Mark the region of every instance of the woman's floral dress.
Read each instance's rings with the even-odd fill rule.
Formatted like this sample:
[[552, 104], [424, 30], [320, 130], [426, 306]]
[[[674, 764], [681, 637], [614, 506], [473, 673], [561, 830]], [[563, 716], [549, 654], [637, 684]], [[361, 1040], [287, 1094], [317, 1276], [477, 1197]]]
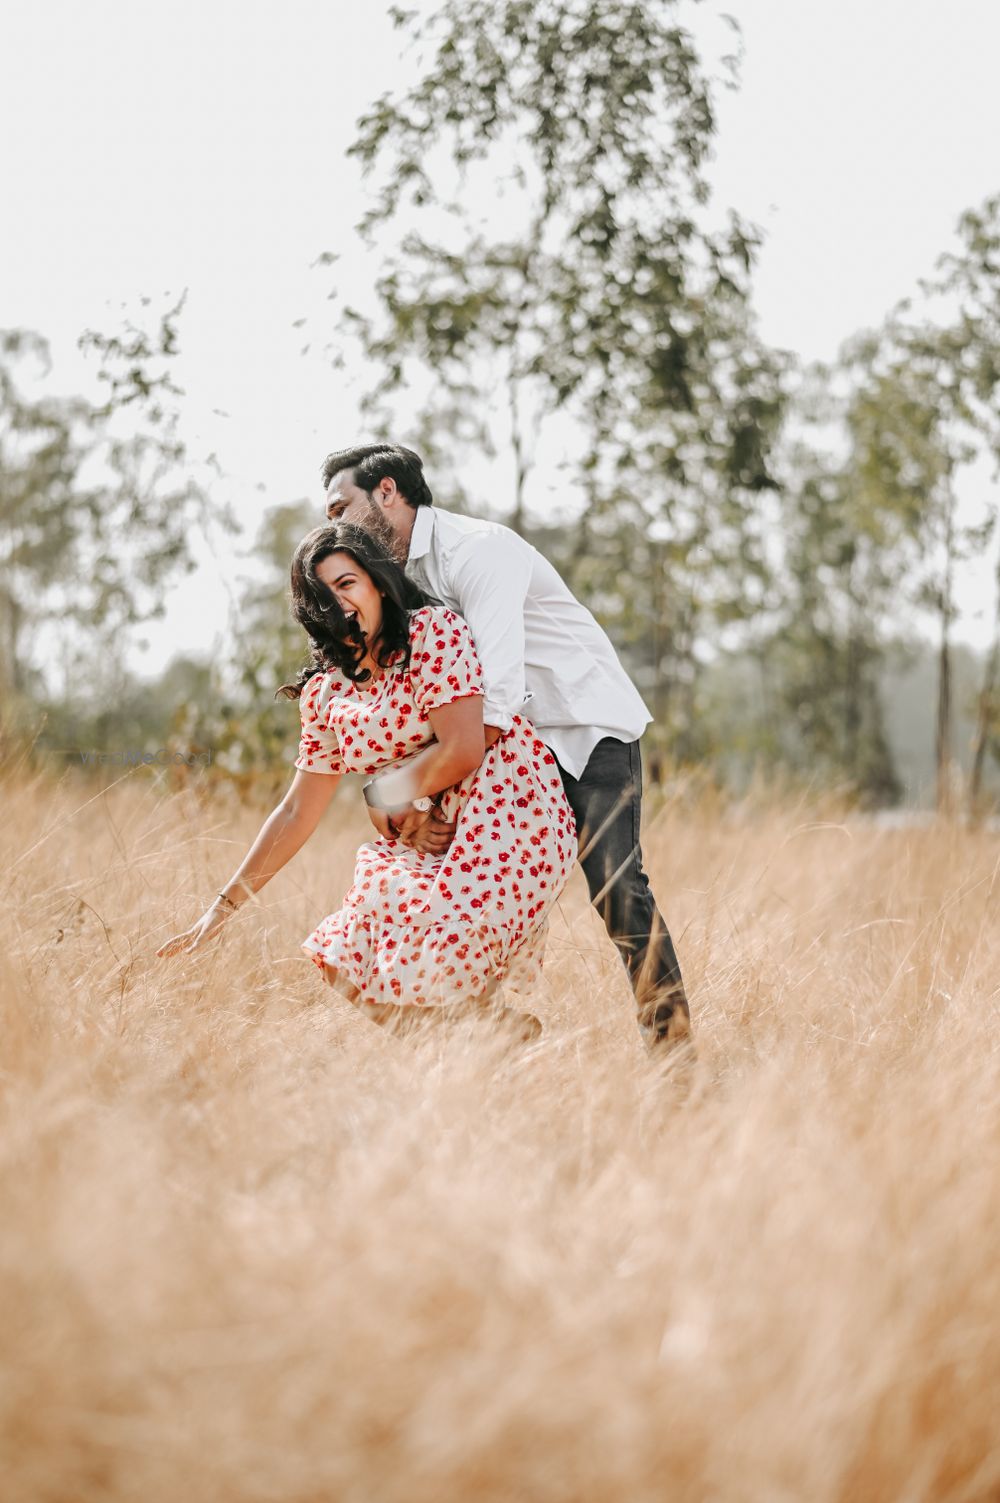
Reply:
[[[445, 1005], [481, 996], [494, 977], [515, 990], [526, 990], [538, 978], [550, 911], [576, 860], [575, 827], [555, 759], [527, 721], [517, 716], [488, 751], [478, 769], [440, 797], [442, 819], [458, 821], [453, 843], [443, 855], [416, 852], [395, 839], [380, 837], [359, 848], [353, 884], [339, 909], [325, 918], [302, 945], [321, 969], [327, 963], [360, 989], [360, 1002]], [[434, 739], [427, 713], [455, 700], [483, 693], [482, 673], [469, 628], [461, 617], [444, 607], [425, 607], [410, 614], [410, 666], [390, 666], [373, 683], [356, 685], [334, 670], [315, 675], [304, 687], [300, 701], [302, 732], [296, 767], [313, 773], [376, 773], [419, 752]]]

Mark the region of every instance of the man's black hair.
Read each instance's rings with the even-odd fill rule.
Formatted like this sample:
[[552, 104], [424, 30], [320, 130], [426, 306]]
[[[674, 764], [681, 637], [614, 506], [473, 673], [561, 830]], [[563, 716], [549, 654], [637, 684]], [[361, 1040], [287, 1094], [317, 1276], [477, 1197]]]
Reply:
[[431, 505], [433, 498], [423, 474], [423, 462], [418, 454], [402, 446], [390, 444], [369, 444], [356, 446], [329, 454], [323, 463], [322, 474], [324, 489], [328, 488], [333, 477], [344, 470], [353, 472], [354, 484], [370, 495], [382, 479], [390, 478], [394, 480], [399, 491], [412, 507]]

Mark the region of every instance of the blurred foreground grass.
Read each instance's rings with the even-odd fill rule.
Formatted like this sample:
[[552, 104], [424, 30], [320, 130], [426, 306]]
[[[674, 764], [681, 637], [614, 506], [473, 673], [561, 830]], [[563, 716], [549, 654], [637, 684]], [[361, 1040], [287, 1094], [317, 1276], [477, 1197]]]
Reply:
[[645, 831], [647, 865], [676, 940], [691, 995], [701, 1059], [687, 1096], [645, 1059], [620, 966], [575, 874], [552, 929], [540, 1044], [514, 1055], [485, 1040], [390, 1039], [328, 994], [298, 943], [343, 894], [366, 823], [345, 788], [310, 844], [204, 956], [157, 962], [155, 946], [191, 922], [236, 865], [263, 817], [216, 792], [206, 803], [138, 771], [106, 791], [25, 778], [4, 788], [3, 1024], [0, 1425], [4, 1503], [424, 1500], [846, 1500], [995, 1499], [1000, 1493], [1000, 941], [997, 838], [947, 824], [890, 832], [819, 801], [730, 804], [677, 787]]

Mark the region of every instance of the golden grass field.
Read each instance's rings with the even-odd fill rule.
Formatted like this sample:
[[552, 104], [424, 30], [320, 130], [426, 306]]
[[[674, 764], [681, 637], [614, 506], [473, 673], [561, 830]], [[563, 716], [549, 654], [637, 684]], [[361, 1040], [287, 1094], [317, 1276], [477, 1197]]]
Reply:
[[148, 768], [108, 787], [18, 773], [3, 785], [3, 1062], [0, 1440], [2, 1503], [298, 1503], [471, 1500], [882, 1503], [1000, 1499], [1000, 847], [995, 836], [949, 824], [889, 831], [822, 799], [763, 798], [733, 804], [681, 783], [648, 812], [646, 863], [677, 943], [692, 999], [700, 1059], [687, 1086], [645, 1056], [623, 972], [575, 873], [551, 932], [541, 1042], [513, 1052], [487, 1036], [392, 1038], [329, 993], [298, 943], [343, 894], [365, 826], [355, 791], [345, 786], [311, 842], [205, 954], [157, 961], [155, 947], [194, 920], [238, 863], [267, 810], [242, 806], [230, 790], [169, 792]]

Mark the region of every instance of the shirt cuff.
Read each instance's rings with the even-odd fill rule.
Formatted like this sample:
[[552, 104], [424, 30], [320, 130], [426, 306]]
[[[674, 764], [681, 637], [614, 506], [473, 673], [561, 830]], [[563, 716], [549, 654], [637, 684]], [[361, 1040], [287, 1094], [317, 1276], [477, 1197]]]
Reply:
[[513, 722], [513, 715], [499, 704], [487, 697], [483, 704], [483, 720], [485, 725], [493, 726], [502, 731], [510, 730]]

